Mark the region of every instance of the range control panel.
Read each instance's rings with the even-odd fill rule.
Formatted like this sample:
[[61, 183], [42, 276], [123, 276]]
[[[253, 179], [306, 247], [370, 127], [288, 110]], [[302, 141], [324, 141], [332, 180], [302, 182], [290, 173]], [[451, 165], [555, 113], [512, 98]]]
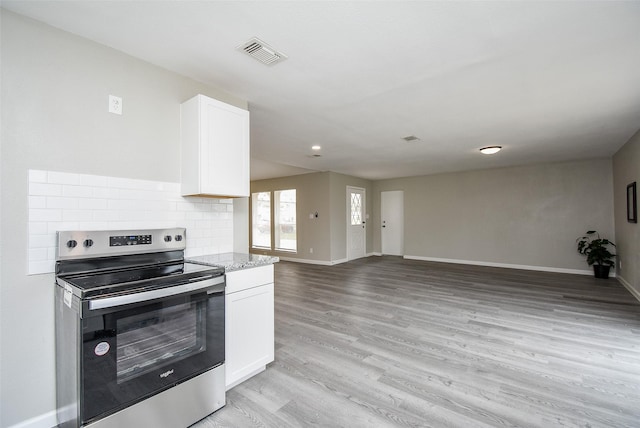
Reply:
[[152, 235], [146, 234], [148, 235], [130, 235], [110, 236], [110, 240], [109, 245], [113, 247], [113, 246], [136, 245], [148, 245], [152, 244]]
[[186, 249], [186, 228], [171, 228], [169, 229], [127, 230], [101, 231], [57, 231], [57, 260], [62, 260], [109, 256], [163, 251], [182, 250]]

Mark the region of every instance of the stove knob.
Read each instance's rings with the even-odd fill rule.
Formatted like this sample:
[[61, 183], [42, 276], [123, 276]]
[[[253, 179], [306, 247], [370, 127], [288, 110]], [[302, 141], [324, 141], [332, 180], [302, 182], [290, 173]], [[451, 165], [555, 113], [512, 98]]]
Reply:
[[77, 241], [75, 240], [69, 240], [68, 242], [67, 240], [66, 246], [71, 249], [76, 247], [77, 245]]
[[92, 246], [94, 242], [90, 239], [86, 239], [85, 241], [84, 239], [83, 246], [87, 248]]
[[183, 238], [182, 235], [176, 235], [175, 237], [175, 241], [182, 241]]
[[169, 235], [167, 235], [164, 237], [164, 241], [166, 242], [170, 242], [172, 239], [173, 238]]

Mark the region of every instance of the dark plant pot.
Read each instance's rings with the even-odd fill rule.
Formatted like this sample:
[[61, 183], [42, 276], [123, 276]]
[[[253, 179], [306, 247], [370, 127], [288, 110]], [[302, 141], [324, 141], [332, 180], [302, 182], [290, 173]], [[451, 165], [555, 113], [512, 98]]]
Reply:
[[609, 277], [610, 266], [608, 265], [597, 265], [593, 264], [595, 278], [599, 278], [606, 279]]

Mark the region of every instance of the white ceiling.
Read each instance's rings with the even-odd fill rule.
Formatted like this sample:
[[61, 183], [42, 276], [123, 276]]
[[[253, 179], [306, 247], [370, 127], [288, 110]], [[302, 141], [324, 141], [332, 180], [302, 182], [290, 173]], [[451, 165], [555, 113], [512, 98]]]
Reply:
[[[613, 155], [640, 126], [640, 2], [560, 2], [340, 1], [255, 1], [2, 1], [3, 7], [98, 42], [221, 89], [249, 102], [251, 114], [252, 179], [298, 174], [309, 170], [328, 171], [375, 179], [608, 156]], [[288, 60], [268, 67], [235, 49], [254, 35], [288, 56]], [[503, 145], [503, 151], [491, 157], [477, 152], [484, 145]], [[322, 145], [321, 157], [311, 157], [313, 144]], [[421, 140], [407, 143], [401, 138], [412, 134]]]

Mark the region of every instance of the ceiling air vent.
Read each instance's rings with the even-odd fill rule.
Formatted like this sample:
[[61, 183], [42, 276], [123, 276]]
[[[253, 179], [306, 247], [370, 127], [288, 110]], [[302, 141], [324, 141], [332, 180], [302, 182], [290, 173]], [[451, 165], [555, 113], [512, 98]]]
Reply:
[[273, 48], [257, 38], [253, 38], [237, 48], [243, 51], [250, 56], [267, 65], [272, 65], [283, 60], [288, 59], [286, 55], [277, 51]]

